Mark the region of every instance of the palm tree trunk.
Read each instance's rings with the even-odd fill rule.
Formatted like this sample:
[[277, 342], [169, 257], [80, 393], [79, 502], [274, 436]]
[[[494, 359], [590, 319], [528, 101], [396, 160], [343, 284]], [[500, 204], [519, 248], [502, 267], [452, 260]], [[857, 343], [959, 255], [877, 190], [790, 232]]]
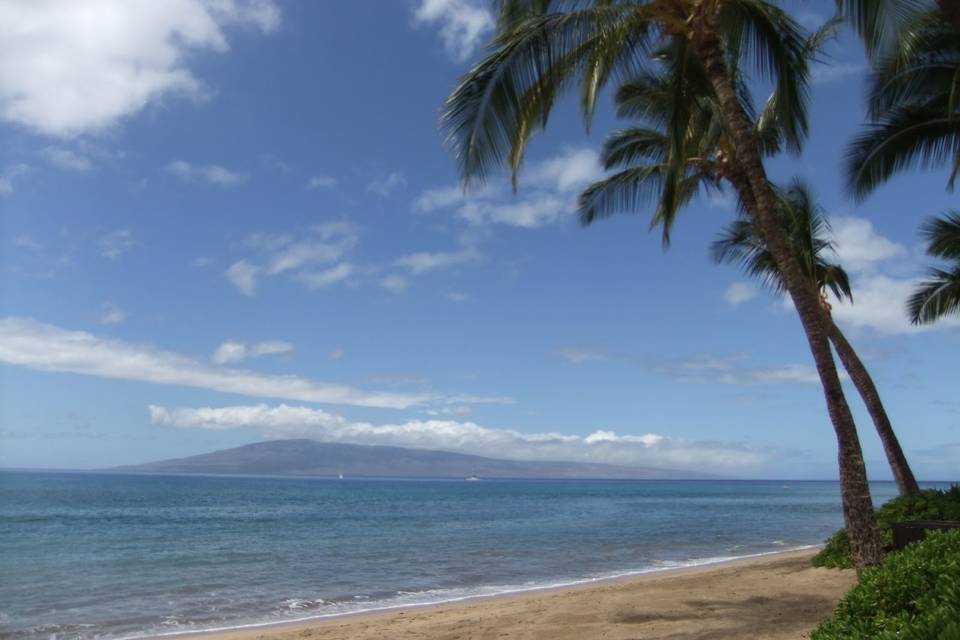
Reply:
[[960, 0], [937, 0], [937, 3], [941, 12], [947, 20], [953, 25], [955, 29], [960, 30]]
[[920, 489], [899, 443], [872, 379], [862, 362], [837, 325], [831, 321], [829, 331], [830, 338], [843, 365], [849, 374], [870, 414], [882, 443], [889, 463], [901, 495], [914, 495], [919, 493]]
[[743, 168], [756, 204], [754, 219], [784, 278], [785, 284], [797, 310], [821, 381], [829, 414], [837, 437], [839, 470], [844, 517], [851, 543], [853, 561], [858, 570], [879, 563], [883, 554], [880, 534], [876, 521], [860, 444], [851, 412], [845, 398], [828, 340], [826, 312], [821, 308], [817, 288], [805, 278], [778, 223], [774, 207], [774, 196], [765, 173], [757, 144], [732, 84], [725, 61], [719, 33], [719, 18], [715, 3], [701, 2], [695, 18], [693, 44], [721, 104], [722, 114], [731, 134], [738, 166]]

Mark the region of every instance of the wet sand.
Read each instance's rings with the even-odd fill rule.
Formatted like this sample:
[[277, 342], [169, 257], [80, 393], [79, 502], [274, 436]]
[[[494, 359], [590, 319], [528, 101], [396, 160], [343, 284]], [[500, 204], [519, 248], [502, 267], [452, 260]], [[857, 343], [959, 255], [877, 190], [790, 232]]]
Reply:
[[747, 559], [715, 565], [653, 573], [606, 582], [472, 600], [267, 627], [195, 635], [203, 640], [538, 640], [725, 640], [729, 639], [788, 640], [807, 638], [819, 620], [829, 616], [840, 596], [856, 582], [855, 572], [810, 567], [809, 560], [816, 550], [805, 550]]

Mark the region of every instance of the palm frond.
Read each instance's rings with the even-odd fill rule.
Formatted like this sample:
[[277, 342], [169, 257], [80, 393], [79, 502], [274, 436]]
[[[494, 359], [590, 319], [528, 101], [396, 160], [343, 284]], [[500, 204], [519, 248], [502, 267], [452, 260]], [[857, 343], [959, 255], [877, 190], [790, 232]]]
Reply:
[[960, 265], [949, 271], [938, 269], [931, 269], [926, 280], [920, 283], [914, 294], [910, 297], [907, 303], [907, 310], [913, 324], [929, 324], [947, 315], [960, 312]]

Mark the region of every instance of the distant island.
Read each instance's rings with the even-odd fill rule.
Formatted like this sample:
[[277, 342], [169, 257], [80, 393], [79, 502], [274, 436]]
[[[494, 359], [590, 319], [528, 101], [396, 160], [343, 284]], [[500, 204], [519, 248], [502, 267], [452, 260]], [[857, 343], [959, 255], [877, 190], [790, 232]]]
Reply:
[[705, 479], [719, 477], [695, 472], [649, 467], [632, 467], [580, 462], [507, 460], [441, 451], [398, 447], [327, 443], [305, 439], [260, 442], [188, 457], [113, 468], [109, 471], [145, 473], [260, 475], [352, 477], [491, 478], [595, 479]]

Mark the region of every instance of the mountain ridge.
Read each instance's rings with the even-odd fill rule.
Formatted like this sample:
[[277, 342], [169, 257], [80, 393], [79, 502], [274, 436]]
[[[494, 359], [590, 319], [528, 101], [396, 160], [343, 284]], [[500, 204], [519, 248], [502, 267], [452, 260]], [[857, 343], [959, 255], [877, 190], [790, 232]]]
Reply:
[[539, 461], [502, 459], [436, 450], [376, 445], [329, 443], [306, 439], [264, 441], [192, 456], [110, 468], [112, 472], [180, 474], [261, 475], [307, 477], [335, 477], [340, 474], [353, 477], [393, 477], [460, 478], [475, 476], [484, 478], [602, 479], [709, 479], [722, 477], [717, 475], [656, 467], [637, 467], [566, 461]]

